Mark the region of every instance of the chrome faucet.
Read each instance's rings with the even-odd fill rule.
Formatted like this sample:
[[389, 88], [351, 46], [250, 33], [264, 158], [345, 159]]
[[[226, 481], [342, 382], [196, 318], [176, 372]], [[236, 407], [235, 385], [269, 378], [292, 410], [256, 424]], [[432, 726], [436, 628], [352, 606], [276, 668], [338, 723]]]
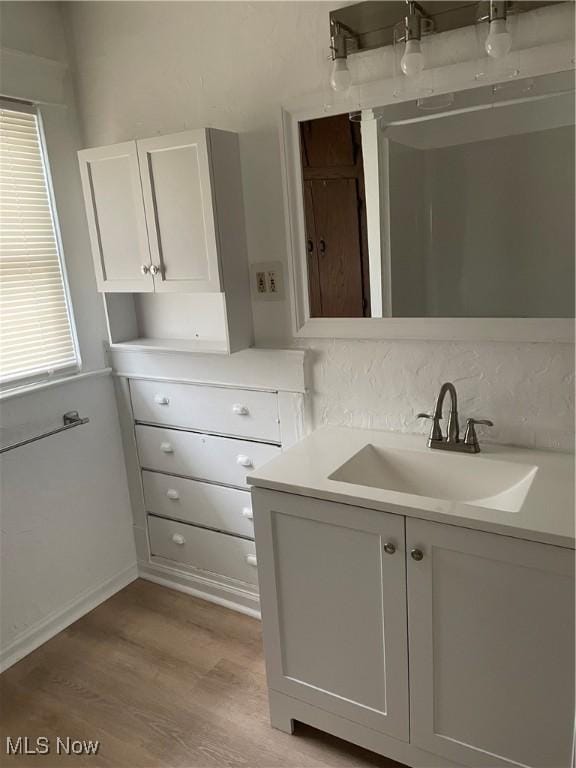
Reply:
[[[477, 425], [493, 426], [493, 422], [486, 419], [477, 419], [471, 418], [467, 419], [463, 442], [460, 440], [456, 389], [452, 383], [447, 382], [442, 385], [438, 396], [433, 414], [419, 413], [417, 418], [426, 418], [432, 420], [432, 425], [427, 444], [429, 448], [471, 453], [478, 453], [480, 449], [475, 427]], [[447, 424], [447, 435], [443, 436], [440, 422], [443, 417], [443, 406], [446, 394], [450, 394], [450, 409]]]

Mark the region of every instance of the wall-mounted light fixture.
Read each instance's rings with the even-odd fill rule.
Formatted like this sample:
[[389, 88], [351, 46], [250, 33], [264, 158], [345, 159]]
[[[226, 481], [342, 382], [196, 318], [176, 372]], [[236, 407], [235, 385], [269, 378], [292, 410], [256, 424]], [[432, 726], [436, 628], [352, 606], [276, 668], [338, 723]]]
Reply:
[[507, 27], [507, 23], [508, 9], [512, 4], [506, 0], [490, 0], [488, 16], [489, 26], [489, 32], [485, 42], [485, 49], [488, 55], [496, 59], [504, 58], [510, 51], [512, 43], [512, 37]]
[[414, 77], [420, 73], [425, 63], [421, 54], [421, 37], [433, 30], [437, 33], [468, 26], [472, 26], [480, 20], [489, 22], [489, 32], [485, 42], [485, 50], [492, 58], [504, 58], [510, 50], [512, 42], [509, 26], [510, 11], [522, 12], [568, 0], [525, 0], [513, 3], [508, 0], [483, 0], [479, 3], [468, 0], [453, 0], [449, 2], [438, 0], [384, 0], [379, 2], [369, 1], [342, 7], [330, 12], [330, 30], [333, 65], [330, 80], [331, 87], [337, 92], [345, 92], [350, 87], [351, 77], [348, 67], [348, 57], [353, 54], [390, 45], [396, 41], [405, 43], [400, 66], [403, 73], [409, 77]]
[[419, 75], [424, 67], [424, 57], [421, 47], [421, 41], [422, 35], [431, 32], [433, 28], [433, 22], [421, 5], [414, 0], [406, 0], [407, 13], [401, 25], [401, 30], [396, 40], [405, 43], [404, 51], [400, 63], [401, 71], [408, 77], [415, 77]]
[[351, 82], [351, 74], [349, 70], [347, 61], [349, 40], [355, 40], [355, 35], [347, 26], [341, 22], [331, 20], [331, 46], [333, 63], [330, 78], [330, 86], [336, 92], [345, 92], [350, 88]]

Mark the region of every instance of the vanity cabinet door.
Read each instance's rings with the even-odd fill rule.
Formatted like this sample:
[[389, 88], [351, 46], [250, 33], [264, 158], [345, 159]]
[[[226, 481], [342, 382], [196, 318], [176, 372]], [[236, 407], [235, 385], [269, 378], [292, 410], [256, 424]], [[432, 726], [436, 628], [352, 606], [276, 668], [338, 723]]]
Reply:
[[78, 153], [85, 205], [98, 290], [110, 292], [152, 292], [155, 286], [150, 269], [151, 265], [136, 146], [134, 140], [110, 146], [83, 150]]
[[404, 520], [399, 516], [283, 493], [254, 488], [252, 492], [268, 682], [270, 688], [399, 739], [408, 741], [408, 684], [405, 587]]
[[[473, 768], [514, 765], [555, 768], [570, 766], [574, 720], [574, 551], [562, 548], [446, 525], [406, 519], [410, 656], [411, 742], [417, 746]], [[423, 556], [420, 560], [413, 559], [412, 550], [419, 550]]]
[[176, 134], [137, 141], [145, 209], [148, 226], [156, 292], [218, 292], [222, 290], [220, 278], [211, 176], [209, 134], [207, 130], [194, 130]]

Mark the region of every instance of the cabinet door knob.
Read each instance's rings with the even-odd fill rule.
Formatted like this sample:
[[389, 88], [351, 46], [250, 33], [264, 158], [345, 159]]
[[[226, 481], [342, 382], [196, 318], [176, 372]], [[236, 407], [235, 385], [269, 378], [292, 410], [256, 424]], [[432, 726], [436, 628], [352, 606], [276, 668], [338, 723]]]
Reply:
[[158, 275], [160, 273], [160, 269], [159, 266], [155, 265], [151, 265], [150, 268], [150, 273], [154, 276]]
[[247, 407], [241, 404], [233, 404], [232, 409], [233, 413], [237, 415], [248, 415], [249, 411]]
[[419, 549], [412, 549], [410, 553], [412, 559], [418, 562], [422, 560], [424, 556], [422, 551]]
[[140, 270], [141, 268], [141, 272], [143, 275], [147, 275], [150, 271], [150, 269], [149, 265], [143, 264], [142, 264]]
[[171, 443], [167, 442], [162, 442], [160, 445], [160, 450], [166, 454], [173, 453], [174, 449]]
[[253, 512], [251, 508], [249, 507], [244, 507], [241, 513], [244, 518], [251, 520], [253, 519]]
[[156, 394], [154, 397], [154, 402], [159, 405], [168, 405], [169, 403], [169, 399], [167, 396], [160, 394]]
[[253, 566], [257, 567], [257, 560], [256, 555], [252, 554], [249, 554], [245, 556], [246, 563]]
[[185, 543], [185, 538], [181, 534], [175, 533], [172, 536], [172, 540], [175, 544], [180, 545], [186, 544]]
[[238, 465], [249, 468], [254, 466], [251, 458], [245, 455], [240, 454], [239, 456], [238, 454], [236, 461]]
[[166, 495], [169, 499], [174, 500], [179, 500], [180, 496], [178, 491], [174, 489], [169, 489], [166, 491]]
[[396, 551], [396, 547], [393, 543], [389, 542], [386, 542], [384, 546], [384, 551], [388, 554], [394, 554]]

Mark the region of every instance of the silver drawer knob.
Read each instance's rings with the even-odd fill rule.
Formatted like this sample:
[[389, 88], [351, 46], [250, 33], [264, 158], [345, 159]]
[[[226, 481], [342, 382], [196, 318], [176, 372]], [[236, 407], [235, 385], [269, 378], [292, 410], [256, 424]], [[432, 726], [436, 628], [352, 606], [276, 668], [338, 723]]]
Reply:
[[168, 489], [166, 492], [166, 496], [171, 500], [179, 500], [180, 496], [178, 491], [174, 489]]
[[174, 452], [174, 449], [171, 443], [167, 442], [162, 442], [160, 445], [160, 450], [165, 453], [169, 454]]
[[253, 463], [251, 458], [249, 456], [241, 454], [237, 456], [236, 460], [237, 464], [244, 467], [249, 468], [253, 467]]
[[154, 276], [158, 275], [160, 273], [160, 269], [159, 266], [156, 265], [152, 265], [150, 268], [150, 273]]
[[168, 405], [169, 403], [169, 398], [166, 396], [160, 394], [156, 394], [154, 397], [154, 402], [159, 405]]
[[385, 543], [384, 548], [385, 553], [390, 554], [394, 554], [396, 551], [396, 546], [392, 543], [389, 542]]
[[185, 538], [181, 534], [175, 533], [172, 536], [172, 540], [175, 544], [180, 545], [184, 545], [185, 543]]
[[232, 409], [233, 413], [237, 415], [248, 415], [249, 411], [247, 407], [241, 404], [233, 404]]
[[244, 507], [241, 513], [244, 518], [251, 520], [253, 519], [253, 512], [251, 508], [249, 507]]
[[249, 554], [245, 556], [246, 563], [252, 566], [257, 566], [257, 560], [256, 555], [252, 554]]
[[422, 551], [419, 549], [412, 549], [410, 553], [412, 559], [418, 562], [422, 560], [424, 556]]
[[141, 269], [141, 273], [144, 275], [146, 275], [150, 272], [150, 268], [149, 265], [143, 264], [140, 269]]

